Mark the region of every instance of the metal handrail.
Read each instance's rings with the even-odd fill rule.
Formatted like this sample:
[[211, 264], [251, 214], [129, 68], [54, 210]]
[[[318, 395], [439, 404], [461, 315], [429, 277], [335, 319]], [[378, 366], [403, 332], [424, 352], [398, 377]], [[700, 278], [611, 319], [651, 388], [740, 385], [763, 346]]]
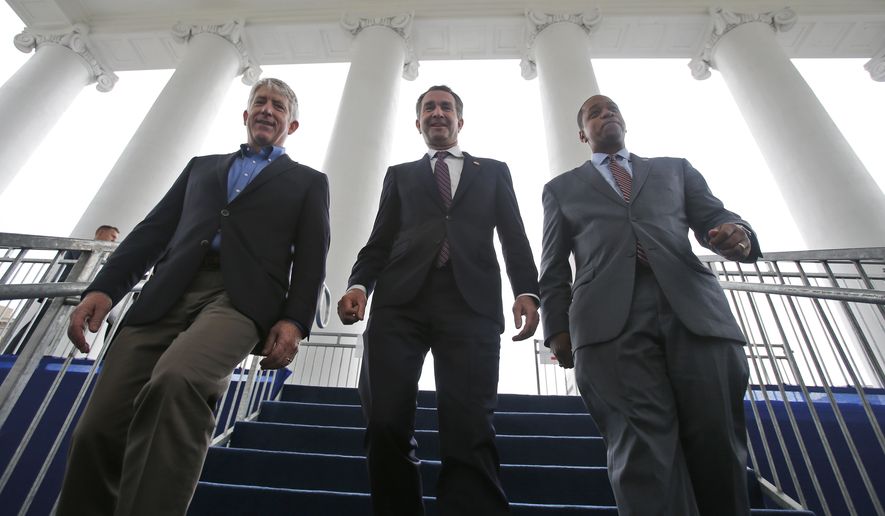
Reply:
[[[762, 438], [750, 441], [750, 461], [759, 478], [761, 488], [785, 508], [813, 507], [822, 515], [859, 513], [862, 504], [883, 515], [881, 498], [865, 466], [867, 460], [885, 460], [885, 442], [867, 389], [885, 388], [885, 248], [769, 253], [756, 264], [736, 264], [711, 255], [700, 259], [718, 276], [748, 343], [746, 347], [752, 380], [747, 392], [749, 425]], [[115, 245], [84, 240], [0, 233], [0, 352], [14, 353], [15, 362], [0, 387], [0, 426], [5, 420], [44, 356], [60, 357], [59, 370], [26, 436], [28, 440], [78, 354], [64, 338], [65, 321], [80, 292], [89, 283]], [[302, 345], [285, 383], [356, 387], [362, 360], [362, 346], [359, 334], [315, 331]], [[241, 364], [235, 381], [219, 402], [219, 408], [229, 407], [219, 420], [213, 445], [226, 445], [235, 422], [255, 418], [259, 401], [270, 398], [276, 373], [257, 369], [258, 357], [250, 356]], [[89, 358], [93, 360], [72, 406], [20, 511], [26, 512], [76, 416], [77, 407], [88, 397], [88, 388], [99, 369], [106, 347], [97, 342]], [[573, 375], [552, 364], [540, 340], [534, 344], [537, 393], [578, 394]], [[838, 400], [840, 385], [851, 390], [862, 408], [866, 423], [878, 447], [879, 457], [863, 457]], [[822, 410], [828, 410], [851, 458], [840, 462], [830, 444], [835, 437], [824, 429]], [[317, 325], [323, 327], [331, 315], [330, 293], [324, 288], [317, 312]], [[22, 460], [26, 441], [0, 475], [0, 492], [6, 487], [16, 464]], [[812, 459], [812, 442], [817, 442], [827, 463], [825, 472]], [[813, 429], [803, 429], [795, 412], [801, 408], [811, 415]], [[819, 480], [824, 472], [835, 480], [837, 492], [826, 491]], [[859, 484], [848, 484], [845, 468], [859, 469]], [[798, 474], [800, 466], [811, 475], [810, 485], [805, 485]], [[795, 457], [786, 441], [796, 441]], [[780, 465], [778, 455], [790, 458]]]
[[[764, 491], [785, 508], [811, 507], [823, 515], [872, 513], [883, 515], [883, 492], [878, 492], [867, 465], [885, 462], [885, 438], [868, 393], [885, 387], [885, 248], [868, 248], [776, 253], [768, 253], [757, 264], [737, 264], [716, 256], [699, 257], [717, 276], [749, 345], [745, 347], [752, 372], [746, 398], [749, 404], [748, 427], [760, 435], [758, 449], [750, 439], [750, 461]], [[539, 393], [572, 394], [573, 373], [561, 370], [548, 359], [541, 342], [536, 340], [536, 377]], [[850, 424], [835, 391], [849, 389], [864, 415]], [[862, 432], [873, 437], [866, 441], [874, 456], [862, 456], [856, 436]], [[839, 460], [832, 445], [838, 440], [848, 451], [847, 460]], [[811, 419], [810, 428], [801, 425], [796, 410], [805, 410]], [[826, 463], [825, 469], [812, 458], [812, 445], [819, 449]], [[825, 475], [836, 485], [836, 491], [826, 491], [821, 484]], [[809, 477], [808, 485], [801, 480], [797, 468], [803, 466]], [[860, 481], [849, 485], [846, 474], [851, 469]], [[831, 423], [830, 433], [825, 428], [825, 416]], [[788, 441], [796, 444], [793, 457]]]
[[[87, 240], [0, 233], [0, 353], [11, 353], [16, 360], [0, 386], [0, 429], [4, 425], [45, 357], [58, 357], [63, 359], [43, 399], [39, 401], [36, 412], [9, 460], [0, 470], [0, 492], [7, 488], [16, 468], [22, 461], [29, 444], [63, 381], [72, 371], [72, 361], [85, 356], [76, 350], [64, 335], [68, 317], [79, 296], [95, 276], [108, 255], [116, 248], [116, 244]], [[258, 357], [250, 356], [237, 369], [248, 372], [245, 381], [233, 382], [217, 405], [220, 412], [232, 397], [233, 402], [219, 419], [213, 444], [222, 445], [228, 442], [234, 424], [238, 421], [254, 419], [258, 412], [259, 401], [269, 399], [274, 393], [272, 387], [281, 371], [258, 371]], [[27, 513], [51, 466], [90, 391], [107, 349], [103, 341], [96, 339], [88, 358], [92, 360], [84, 379], [39, 469], [21, 506], [7, 509], [23, 514]], [[106, 329], [107, 334], [113, 334], [142, 284], [138, 284], [119, 304], [123, 308], [115, 323]], [[322, 314], [328, 321], [328, 314], [318, 313], [318, 322]]]

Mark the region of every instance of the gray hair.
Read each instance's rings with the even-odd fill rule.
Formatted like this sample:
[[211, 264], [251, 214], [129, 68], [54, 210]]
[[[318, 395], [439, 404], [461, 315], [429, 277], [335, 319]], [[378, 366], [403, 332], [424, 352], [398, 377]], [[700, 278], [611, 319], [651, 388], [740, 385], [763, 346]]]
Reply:
[[263, 87], [265, 87], [285, 97], [289, 101], [290, 122], [298, 119], [299, 112], [297, 96], [294, 92], [284, 81], [274, 78], [265, 78], [259, 80], [252, 86], [248, 100], [247, 108], [251, 106], [258, 90]]

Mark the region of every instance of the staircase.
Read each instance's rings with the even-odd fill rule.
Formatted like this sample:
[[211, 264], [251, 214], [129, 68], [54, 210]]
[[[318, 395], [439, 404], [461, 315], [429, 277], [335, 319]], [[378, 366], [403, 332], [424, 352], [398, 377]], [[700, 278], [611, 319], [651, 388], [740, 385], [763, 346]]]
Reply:
[[[264, 515], [285, 514], [303, 516], [371, 515], [367, 473], [363, 449], [363, 420], [357, 392], [353, 389], [286, 385], [280, 401], [263, 403], [258, 421], [237, 423], [228, 447], [211, 447], [188, 515]], [[508, 395], [499, 396], [499, 407], [495, 416], [502, 482], [515, 516], [590, 515], [617, 515], [606, 472], [604, 444], [579, 397]], [[419, 393], [416, 423], [427, 513], [435, 514], [435, 486], [440, 467], [434, 392]], [[769, 509], [752, 474], [750, 495], [754, 516], [812, 515], [805, 511], [785, 511]]]

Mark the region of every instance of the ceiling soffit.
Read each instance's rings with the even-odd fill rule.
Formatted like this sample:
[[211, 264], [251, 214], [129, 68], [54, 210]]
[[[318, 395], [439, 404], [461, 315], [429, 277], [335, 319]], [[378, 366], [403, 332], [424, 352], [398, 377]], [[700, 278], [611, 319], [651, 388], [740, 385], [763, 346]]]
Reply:
[[[442, 6], [438, 1], [255, 0], [248, 2], [232, 0], [138, 0], [7, 0], [10, 5], [30, 28], [59, 28], [79, 23], [89, 26], [92, 50], [102, 62], [115, 71], [174, 68], [184, 48], [173, 39], [171, 28], [176, 22], [201, 23], [238, 19], [246, 21], [245, 42], [255, 61], [264, 65], [301, 63], [347, 62], [351, 36], [338, 22], [344, 13], [373, 16], [415, 12], [411, 42], [418, 60], [463, 59], [521, 59], [526, 43], [525, 11], [532, 3], [507, 0], [486, 0], [482, 3], [451, 1]], [[598, 58], [694, 58], [705, 40], [709, 25], [708, 8], [713, 5], [740, 12], [759, 12], [776, 10], [790, 4], [747, 0], [715, 3], [697, 0], [607, 0], [593, 3], [547, 0], [538, 11], [572, 14], [597, 7], [603, 18], [590, 35], [591, 56]], [[798, 0], [792, 6], [799, 18], [792, 30], [776, 34], [789, 57], [845, 57], [870, 58], [885, 46], [885, 3], [880, 0]]]

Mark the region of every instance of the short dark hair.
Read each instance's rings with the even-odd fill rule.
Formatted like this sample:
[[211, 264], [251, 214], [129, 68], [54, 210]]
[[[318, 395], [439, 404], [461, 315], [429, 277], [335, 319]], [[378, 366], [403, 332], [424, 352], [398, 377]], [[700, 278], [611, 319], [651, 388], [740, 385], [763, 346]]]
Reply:
[[107, 230], [111, 230], [115, 231], [119, 233], [120, 232], [118, 228], [110, 225], [102, 225], [95, 229], [95, 234], [99, 233], [101, 231]]
[[461, 99], [452, 89], [445, 85], [436, 85], [431, 87], [419, 96], [416, 105], [416, 116], [420, 117], [422, 101], [426, 94], [432, 91], [442, 91], [451, 94], [455, 100], [456, 113], [459, 119], [463, 117], [463, 103]]

